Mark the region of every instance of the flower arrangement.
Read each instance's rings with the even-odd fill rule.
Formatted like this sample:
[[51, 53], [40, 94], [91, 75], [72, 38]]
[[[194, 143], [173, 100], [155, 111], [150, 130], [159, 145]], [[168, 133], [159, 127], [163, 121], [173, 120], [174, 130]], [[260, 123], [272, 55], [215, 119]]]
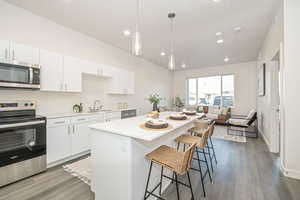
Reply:
[[157, 111], [158, 110], [158, 106], [160, 102], [162, 99], [159, 95], [160, 94], [152, 94], [147, 98], [149, 101], [153, 106], [153, 111]]

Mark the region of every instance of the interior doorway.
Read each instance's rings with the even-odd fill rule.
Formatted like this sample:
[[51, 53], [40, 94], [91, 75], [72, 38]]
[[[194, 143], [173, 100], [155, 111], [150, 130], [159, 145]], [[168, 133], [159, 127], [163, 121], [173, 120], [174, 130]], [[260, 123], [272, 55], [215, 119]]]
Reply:
[[282, 151], [280, 150], [281, 144], [281, 135], [280, 137], [281, 131], [281, 125], [280, 127], [281, 122], [280, 109], [281, 105], [280, 99], [281, 89], [280, 84], [281, 86], [281, 72], [280, 74], [281, 68], [281, 60], [280, 51], [278, 51], [271, 61], [271, 66], [272, 64], [271, 71], [271, 106], [271, 144], [272, 152], [274, 153], [278, 153], [278, 154]]

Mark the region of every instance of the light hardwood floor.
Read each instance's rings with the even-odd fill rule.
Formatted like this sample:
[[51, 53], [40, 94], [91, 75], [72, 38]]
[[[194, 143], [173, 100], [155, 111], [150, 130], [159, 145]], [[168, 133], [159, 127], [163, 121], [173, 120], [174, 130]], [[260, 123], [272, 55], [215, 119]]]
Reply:
[[[282, 176], [278, 167], [278, 160], [276, 156], [269, 153], [266, 146], [261, 139], [248, 139], [246, 143], [239, 143], [215, 139], [215, 144], [217, 149], [218, 165], [213, 176], [213, 184], [207, 181], [206, 185], [207, 191], [207, 199], [212, 200], [300, 200], [300, 181], [287, 178]], [[94, 200], [94, 195], [90, 190], [89, 186], [78, 179], [68, 174], [60, 166], [49, 170], [45, 173], [35, 176], [0, 189], [0, 200]], [[199, 176], [198, 172], [193, 172], [191, 177], [196, 200], [203, 199]], [[176, 200], [176, 195], [175, 188], [172, 184], [167, 190], [164, 195], [165, 199]], [[190, 200], [190, 195], [189, 190], [180, 186], [181, 194], [181, 200]], [[179, 177], [185, 182], [186, 177]]]

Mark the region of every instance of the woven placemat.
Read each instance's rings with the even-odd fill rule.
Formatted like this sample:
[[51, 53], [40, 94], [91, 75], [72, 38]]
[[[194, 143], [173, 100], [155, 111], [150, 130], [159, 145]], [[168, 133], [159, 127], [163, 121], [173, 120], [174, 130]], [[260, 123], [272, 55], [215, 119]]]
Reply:
[[141, 124], [139, 127], [145, 130], [152, 131], [162, 131], [169, 130], [173, 129], [173, 126], [169, 124], [170, 125], [166, 128], [158, 129], [154, 129], [146, 127], [145, 124]]
[[181, 122], [187, 121], [190, 120], [187, 116], [187, 118], [182, 120], [181, 119], [175, 120], [177, 119], [173, 119], [169, 117], [167, 117], [166, 120], [174, 121]]

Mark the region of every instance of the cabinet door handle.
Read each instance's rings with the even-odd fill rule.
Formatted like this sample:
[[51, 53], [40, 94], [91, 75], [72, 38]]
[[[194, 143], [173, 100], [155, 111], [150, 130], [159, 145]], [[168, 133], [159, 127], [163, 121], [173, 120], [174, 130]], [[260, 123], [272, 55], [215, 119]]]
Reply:
[[70, 135], [70, 126], [68, 126], [68, 135]]
[[73, 125], [73, 134], [75, 134], [75, 125]]
[[53, 123], [55, 124], [62, 124], [66, 122], [64, 121], [59, 121], [57, 122]]
[[60, 85], [60, 89], [62, 92], [63, 88], [63, 83], [61, 83]]
[[67, 91], [67, 84], [65, 84], [65, 91]]

